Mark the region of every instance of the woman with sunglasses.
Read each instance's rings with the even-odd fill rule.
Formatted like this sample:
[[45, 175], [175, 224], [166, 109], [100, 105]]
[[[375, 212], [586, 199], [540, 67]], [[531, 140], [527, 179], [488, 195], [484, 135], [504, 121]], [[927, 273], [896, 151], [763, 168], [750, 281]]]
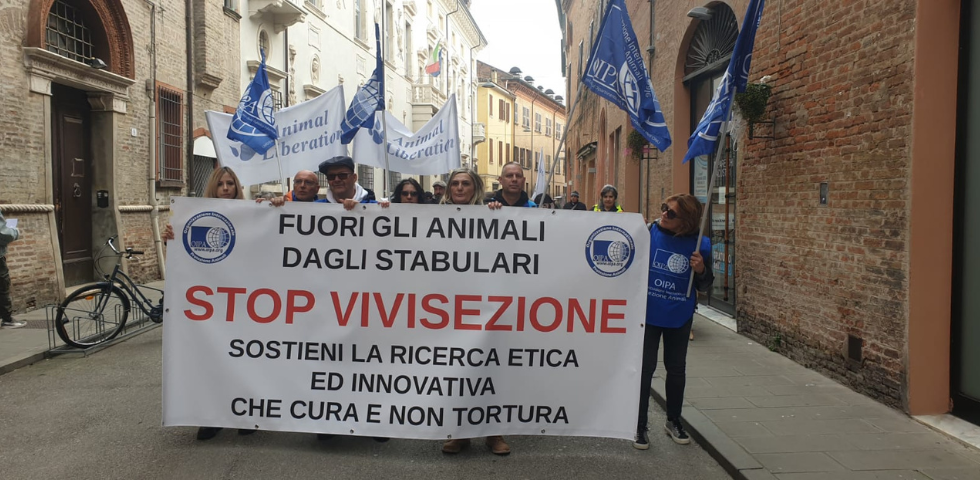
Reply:
[[664, 348], [664, 363], [666, 371], [666, 408], [667, 420], [664, 428], [677, 444], [689, 444], [690, 439], [680, 421], [686, 378], [686, 356], [697, 295], [693, 291], [687, 296], [688, 283], [693, 271], [694, 288], [698, 291], [707, 292], [713, 281], [713, 274], [710, 268], [711, 256], [710, 240], [704, 236], [698, 246], [698, 236], [703, 206], [697, 198], [687, 193], [670, 196], [661, 206], [661, 217], [650, 226], [651, 240], [647, 308], [642, 363], [639, 410], [634, 448], [644, 450], [649, 448], [647, 429], [651, 381], [657, 365], [659, 345], [662, 337]]
[[602, 189], [600, 195], [600, 203], [593, 206], [593, 211], [598, 212], [615, 212], [619, 213], [623, 212], [622, 207], [617, 203], [618, 195], [618, 191], [614, 186], [606, 184]]
[[419, 183], [414, 178], [409, 178], [403, 180], [396, 185], [391, 200], [392, 203], [410, 203], [419, 204], [423, 203], [422, 199], [423, 191]]

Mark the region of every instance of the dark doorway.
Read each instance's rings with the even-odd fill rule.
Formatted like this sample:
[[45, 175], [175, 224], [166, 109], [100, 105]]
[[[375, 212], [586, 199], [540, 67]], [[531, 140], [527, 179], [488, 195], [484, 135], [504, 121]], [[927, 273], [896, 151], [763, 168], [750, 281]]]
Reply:
[[52, 135], [53, 189], [57, 225], [66, 287], [93, 281], [92, 232], [92, 175], [93, 171], [90, 144], [91, 125], [89, 108], [86, 92], [56, 84], [52, 86]]
[[951, 347], [951, 381], [952, 413], [980, 425], [980, 351], [977, 347], [980, 336], [980, 298], [976, 294], [980, 289], [980, 252], [977, 248], [980, 236], [980, 143], [980, 61], [980, 9], [975, 1], [964, 0], [961, 11], [961, 45], [960, 54], [956, 178], [954, 209], [954, 252]]

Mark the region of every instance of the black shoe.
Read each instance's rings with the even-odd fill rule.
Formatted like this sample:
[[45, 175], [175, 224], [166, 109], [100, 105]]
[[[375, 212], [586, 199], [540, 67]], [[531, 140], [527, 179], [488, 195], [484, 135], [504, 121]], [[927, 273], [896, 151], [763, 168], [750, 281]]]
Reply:
[[215, 437], [222, 428], [218, 427], [199, 427], [196, 437], [197, 440], [209, 440]]
[[384, 443], [389, 441], [391, 439], [388, 437], [372, 437], [374, 440], [375, 441], [379, 443]]
[[332, 434], [317, 433], [317, 440], [327, 440], [332, 438], [335, 436]]
[[672, 438], [675, 443], [685, 445], [690, 443], [690, 437], [684, 429], [680, 420], [676, 419], [672, 420], [668, 419], [665, 424], [665, 429]]
[[255, 429], [238, 429], [238, 435], [242, 436], [254, 434], [257, 430]]
[[647, 450], [649, 447], [646, 428], [637, 432], [633, 443], [633, 447], [639, 450]]

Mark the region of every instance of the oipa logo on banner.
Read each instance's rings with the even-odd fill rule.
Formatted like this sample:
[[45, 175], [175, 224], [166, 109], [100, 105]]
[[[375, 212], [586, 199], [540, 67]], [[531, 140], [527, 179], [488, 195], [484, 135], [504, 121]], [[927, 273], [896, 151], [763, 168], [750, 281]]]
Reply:
[[182, 236], [185, 249], [192, 258], [201, 263], [210, 264], [219, 262], [227, 257], [235, 246], [236, 235], [235, 228], [228, 218], [218, 212], [208, 211], [199, 213], [191, 218], [184, 227]]
[[585, 252], [588, 263], [597, 274], [607, 277], [617, 277], [628, 270], [635, 256], [635, 245], [631, 236], [622, 228], [615, 226], [603, 226], [592, 233], [586, 243]]

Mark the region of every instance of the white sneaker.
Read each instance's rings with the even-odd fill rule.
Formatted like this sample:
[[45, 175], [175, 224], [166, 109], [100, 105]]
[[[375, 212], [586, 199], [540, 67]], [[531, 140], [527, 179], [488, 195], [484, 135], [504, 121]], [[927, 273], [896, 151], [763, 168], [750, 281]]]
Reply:
[[0, 328], [7, 329], [13, 329], [20, 328], [26, 326], [26, 322], [20, 321], [5, 321], [0, 324]]

